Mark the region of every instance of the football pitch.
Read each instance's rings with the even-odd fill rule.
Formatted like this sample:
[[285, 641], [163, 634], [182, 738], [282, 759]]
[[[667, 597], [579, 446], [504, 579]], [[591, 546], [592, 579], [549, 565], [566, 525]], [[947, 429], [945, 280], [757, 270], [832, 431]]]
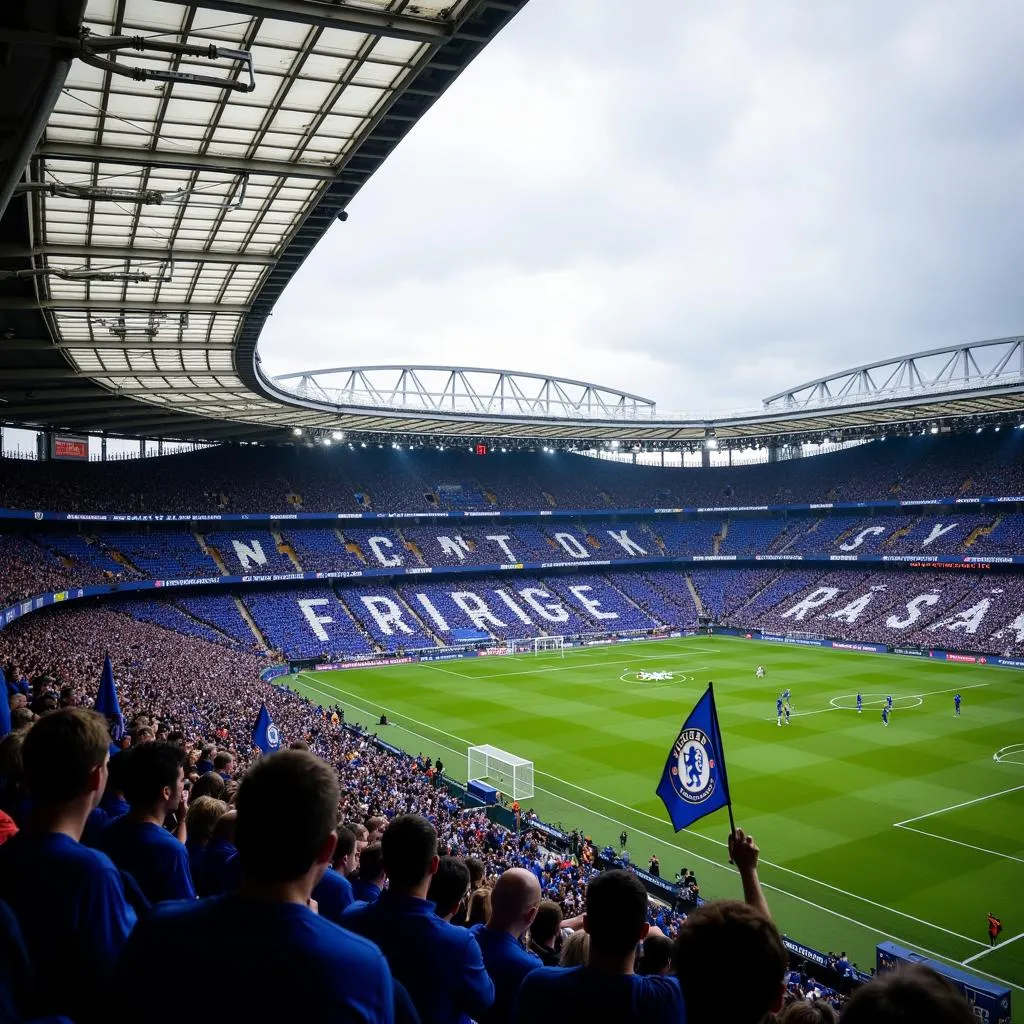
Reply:
[[[704, 897], [741, 897], [739, 882], [724, 850], [729, 821], [723, 809], [676, 835], [655, 792], [671, 743], [709, 679], [714, 680], [736, 822], [755, 837], [762, 850], [762, 878], [779, 927], [793, 939], [823, 951], [846, 950], [864, 971], [874, 964], [875, 944], [892, 940], [1024, 993], [1024, 674], [1006, 669], [699, 636], [682, 639], [546, 653], [301, 674], [291, 682], [318, 703], [341, 703], [349, 721], [362, 723], [397, 747], [443, 759], [447, 775], [465, 781], [469, 745], [491, 744], [535, 762], [535, 797], [524, 802], [548, 822], [582, 828], [599, 846], [617, 843], [625, 828], [633, 861], [643, 868], [656, 852], [666, 878], [685, 865], [696, 873]], [[792, 724], [777, 726], [774, 700], [786, 687], [792, 691]], [[990, 950], [984, 924], [989, 910], [1003, 919], [1000, 945]], [[673, 679], [640, 683], [638, 671], [671, 671]], [[887, 693], [895, 699], [890, 725], [883, 728], [880, 709]], [[963, 694], [962, 716], [954, 717], [953, 694]], [[855, 710], [857, 691], [864, 695], [864, 713]], [[756, 665], [765, 665], [766, 678], [755, 679]], [[394, 724], [375, 727], [381, 712]]]

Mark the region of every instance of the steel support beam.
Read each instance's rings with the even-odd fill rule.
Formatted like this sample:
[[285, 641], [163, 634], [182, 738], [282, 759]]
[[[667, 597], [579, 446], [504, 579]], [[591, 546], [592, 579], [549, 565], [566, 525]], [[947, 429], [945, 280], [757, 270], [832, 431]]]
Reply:
[[138, 246], [78, 245], [52, 243], [33, 247], [12, 245], [0, 246], [0, 260], [46, 257], [107, 260], [158, 261], [208, 263], [218, 263], [235, 265], [274, 266], [279, 259], [274, 255], [258, 253], [237, 253], [178, 248], [164, 249]]
[[153, 312], [206, 313], [244, 315], [250, 310], [247, 304], [231, 304], [189, 301], [171, 302], [148, 300], [121, 300], [62, 298], [39, 300], [22, 297], [0, 299], [0, 310], [29, 311], [45, 310], [66, 311], [88, 311], [122, 313]]
[[[415, 42], [440, 44], [451, 36], [454, 30], [454, 23], [404, 14], [396, 14], [325, 3], [318, 0], [202, 0], [200, 5], [205, 9], [222, 11], [230, 14], [292, 22], [320, 27], [407, 40]], [[185, 6], [196, 6], [196, 0], [167, 0]]]
[[287, 178], [302, 178], [323, 181], [333, 181], [338, 174], [332, 166], [210, 155], [168, 149], [158, 150], [54, 141], [42, 143], [34, 152], [36, 157], [92, 163], [124, 164], [145, 167], [162, 167], [195, 170], [210, 170], [225, 173], [245, 174]]
[[[81, 340], [75, 341], [63, 340], [50, 345], [58, 350], [84, 349], [100, 351], [147, 350], [168, 350], [229, 351], [234, 349], [234, 343], [230, 341], [222, 342], [189, 342], [176, 339], [166, 341], [159, 338], [129, 339], [122, 339], [111, 336], [108, 341], [106, 337], [95, 340]], [[0, 341], [0, 352], [4, 344]]]

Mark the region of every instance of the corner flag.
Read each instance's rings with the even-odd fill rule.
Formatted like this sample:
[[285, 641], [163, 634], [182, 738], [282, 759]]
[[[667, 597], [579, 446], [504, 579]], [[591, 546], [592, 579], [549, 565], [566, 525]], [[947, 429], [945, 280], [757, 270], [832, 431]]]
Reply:
[[110, 657], [106, 654], [101, 677], [99, 690], [95, 703], [95, 710], [107, 719], [112, 740], [116, 743], [120, 741], [125, 732], [125, 723], [120, 707]]
[[266, 755], [280, 749], [280, 738], [278, 729], [272, 720], [264, 702], [261, 707], [258, 717], [253, 729], [252, 738], [253, 745], [257, 747]]
[[713, 687], [710, 682], [708, 688], [684, 723], [671, 749], [656, 792], [664, 803], [676, 832], [689, 826], [706, 815], [725, 806], [731, 807], [721, 735], [714, 700]]

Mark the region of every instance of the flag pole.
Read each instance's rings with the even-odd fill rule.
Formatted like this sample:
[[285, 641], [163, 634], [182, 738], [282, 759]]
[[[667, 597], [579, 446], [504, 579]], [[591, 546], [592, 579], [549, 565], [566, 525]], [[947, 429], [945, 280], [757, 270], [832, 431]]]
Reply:
[[726, 793], [727, 807], [730, 825], [730, 835], [734, 836], [736, 831], [731, 798], [731, 791], [728, 783], [724, 753], [724, 743], [720, 723], [718, 717], [713, 685], [713, 681], [709, 681], [710, 700], [715, 729], [719, 747], [717, 751], [719, 768]]

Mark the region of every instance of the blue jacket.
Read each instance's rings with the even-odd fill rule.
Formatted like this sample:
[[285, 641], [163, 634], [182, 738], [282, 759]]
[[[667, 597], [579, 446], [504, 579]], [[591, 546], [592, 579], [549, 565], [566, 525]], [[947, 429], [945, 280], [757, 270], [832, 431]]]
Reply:
[[434, 903], [388, 890], [374, 904], [354, 904], [341, 916], [344, 927], [371, 940], [382, 950], [396, 979], [405, 986], [424, 1024], [464, 1024], [472, 1019], [478, 1020], [494, 1001], [494, 986], [484, 966], [479, 944], [469, 930], [454, 926], [436, 917]]
[[539, 957], [527, 951], [508, 933], [495, 930], [481, 924], [473, 927], [471, 931], [480, 946], [485, 967], [495, 986], [495, 1001], [491, 1008], [480, 1016], [478, 1024], [506, 1024], [510, 1021], [515, 1000], [523, 981], [529, 973], [544, 966]]

